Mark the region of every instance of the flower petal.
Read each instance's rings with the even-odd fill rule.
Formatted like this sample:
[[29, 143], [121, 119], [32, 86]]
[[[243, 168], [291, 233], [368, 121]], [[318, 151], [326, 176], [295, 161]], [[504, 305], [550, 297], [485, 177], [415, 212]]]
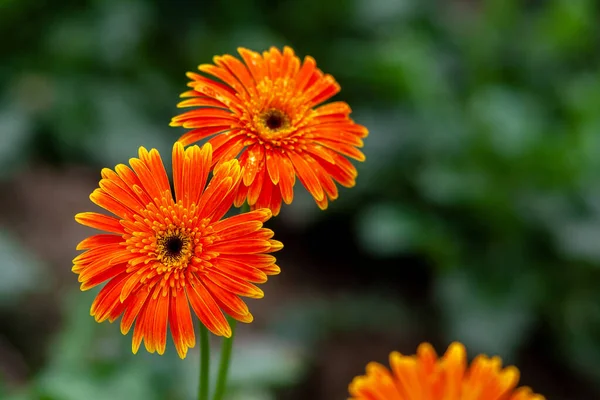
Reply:
[[186, 286], [186, 292], [191, 305], [197, 316], [208, 329], [215, 334], [220, 336], [231, 337], [231, 329], [226, 319], [210, 294], [199, 279], [193, 275], [190, 275], [190, 285]]
[[121, 225], [118, 219], [112, 217], [97, 213], [93, 212], [85, 212], [83, 213], [79, 213], [75, 216], [75, 220], [79, 223], [86, 226], [100, 230], [120, 234], [124, 233], [123, 227]]

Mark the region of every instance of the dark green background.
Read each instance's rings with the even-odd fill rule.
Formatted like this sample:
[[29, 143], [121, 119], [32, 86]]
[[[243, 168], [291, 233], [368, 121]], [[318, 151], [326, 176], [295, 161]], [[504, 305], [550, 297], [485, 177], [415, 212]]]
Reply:
[[100, 168], [129, 160], [140, 145], [159, 148], [169, 163], [171, 145], [184, 131], [167, 126], [186, 82], [185, 72], [241, 45], [258, 51], [290, 44], [300, 56], [313, 55], [322, 70], [335, 76], [343, 88], [335, 99], [349, 102], [354, 120], [370, 128], [356, 188], [347, 190], [323, 213], [299, 186], [294, 203], [269, 224], [286, 246], [279, 256], [282, 273], [263, 286], [266, 298], [249, 302], [257, 321], [241, 328], [234, 358], [231, 399], [345, 399], [347, 383], [371, 360], [384, 361], [391, 350], [413, 353], [420, 341], [431, 341], [441, 352], [453, 339], [466, 343], [471, 356], [481, 352], [499, 355], [522, 370], [522, 381], [554, 400], [600, 399], [600, 5], [594, 0], [516, 1], [337, 0], [208, 2], [120, 0], [89, 1], [0, 0], [0, 398], [58, 400], [193, 399], [197, 380], [197, 347], [183, 363], [169, 344], [166, 356], [130, 353], [130, 337], [121, 336], [117, 325], [95, 323], [88, 312], [94, 293], [81, 293], [70, 269], [76, 243], [90, 232], [74, 224], [73, 214], [94, 209], [87, 196], [97, 184]]

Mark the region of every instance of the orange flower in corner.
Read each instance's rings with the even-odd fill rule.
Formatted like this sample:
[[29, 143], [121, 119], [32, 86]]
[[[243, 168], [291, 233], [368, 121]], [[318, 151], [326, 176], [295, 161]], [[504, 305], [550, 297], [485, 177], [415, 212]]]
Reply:
[[366, 375], [356, 377], [349, 386], [351, 400], [460, 400], [464, 399], [475, 400], [544, 400], [543, 395], [535, 394], [527, 387], [516, 388], [519, 380], [519, 370], [512, 366], [502, 369], [502, 363], [499, 357], [490, 358], [484, 355], [478, 355], [468, 367], [464, 345], [457, 343], [451, 344], [444, 355], [439, 359], [431, 345], [424, 343], [419, 346], [416, 356], [405, 356], [393, 351], [390, 356], [391, 371], [382, 365], [374, 362], [367, 364]]
[[73, 260], [73, 272], [78, 273], [82, 291], [106, 282], [91, 306], [91, 314], [99, 322], [107, 320], [112, 322], [122, 315], [121, 332], [126, 335], [135, 322], [131, 349], [136, 353], [142, 341], [149, 352], [165, 353], [167, 329], [169, 326], [178, 355], [184, 359], [189, 347], [195, 346], [195, 336], [190, 307], [205, 326], [216, 335], [231, 336], [231, 330], [222, 310], [241, 322], [251, 322], [253, 318], [247, 306], [238, 296], [261, 298], [264, 292], [251, 283], [264, 283], [269, 275], [278, 274], [280, 270], [270, 253], [283, 248], [281, 243], [271, 239], [273, 232], [261, 226], [273, 215], [269, 209], [262, 209], [222, 219], [231, 206], [243, 174], [237, 160], [222, 163], [214, 170], [212, 179], [204, 191], [212, 163], [212, 145], [190, 147], [185, 149], [177, 142], [173, 148], [173, 163], [174, 199], [162, 160], [157, 150], [139, 149], [139, 158], [130, 159], [131, 169], [122, 163], [113, 170], [103, 169], [99, 187], [89, 196], [94, 203], [117, 216], [112, 216], [91, 212], [77, 214], [75, 218], [80, 224], [107, 232], [92, 236], [80, 242], [76, 249], [85, 251]]
[[214, 65], [204, 64], [199, 66], [199, 70], [218, 79], [217, 81], [195, 73], [188, 73], [190, 90], [181, 95], [190, 98], [179, 103], [178, 107], [199, 107], [172, 118], [171, 126], [193, 128], [178, 140], [185, 145], [216, 135], [210, 140], [214, 149], [214, 163], [238, 157], [244, 170], [243, 179], [235, 199], [235, 205], [239, 206], [246, 200], [252, 208], [269, 207], [275, 216], [279, 213], [282, 201], [289, 205], [293, 199], [293, 188], [296, 176], [311, 194], [320, 208], [325, 210], [329, 201], [339, 197], [335, 181], [346, 187], [354, 187], [357, 171], [347, 158], [363, 161], [366, 157], [357, 149], [363, 146], [363, 139], [369, 133], [365, 127], [355, 123], [348, 117], [352, 110], [344, 101], [320, 105], [340, 91], [340, 87], [333, 77], [318, 70], [314, 58], [306, 57], [302, 63], [290, 47], [285, 47], [282, 54], [276, 47], [261, 54], [243, 48], [237, 49], [244, 62], [230, 55], [214, 57]]

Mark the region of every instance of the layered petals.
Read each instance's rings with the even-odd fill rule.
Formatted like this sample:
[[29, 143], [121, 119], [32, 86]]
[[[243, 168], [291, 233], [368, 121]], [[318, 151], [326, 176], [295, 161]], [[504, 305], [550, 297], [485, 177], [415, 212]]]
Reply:
[[85, 251], [73, 259], [73, 271], [78, 275], [82, 291], [104, 283], [89, 312], [99, 322], [107, 320], [112, 322], [121, 317], [121, 332], [126, 335], [133, 327], [132, 352], [137, 352], [142, 343], [148, 352], [165, 353], [168, 328], [180, 358], [186, 357], [187, 349], [196, 345], [192, 311], [210, 331], [217, 335], [229, 337], [232, 333], [225, 314], [245, 323], [254, 320], [242, 297], [261, 298], [265, 294], [256, 285], [267, 281], [267, 276], [279, 273], [275, 258], [269, 254], [282, 248], [282, 243], [272, 239], [274, 232], [262, 226], [273, 214], [267, 207], [223, 219], [233, 203], [244, 174], [237, 159], [219, 163], [209, 181], [209, 173], [214, 164], [212, 144], [184, 148], [180, 142], [173, 146], [173, 191], [158, 151], [140, 148], [139, 157], [129, 160], [130, 167], [121, 164], [113, 170], [104, 169], [99, 186], [90, 197], [93, 202], [114, 215], [88, 212], [77, 214], [75, 218], [78, 223], [106, 232], [87, 237], [76, 248]]
[[408, 356], [395, 352], [390, 353], [390, 369], [376, 362], [369, 363], [366, 368], [366, 375], [356, 377], [349, 386], [350, 400], [466, 400], [545, 400], [544, 396], [533, 393], [529, 387], [516, 388], [520, 377], [518, 369], [512, 366], [502, 368], [501, 358], [480, 355], [468, 366], [465, 347], [459, 343], [452, 343], [443, 356], [439, 358], [430, 344], [424, 343], [419, 346], [416, 355]]
[[208, 138], [214, 149], [214, 163], [223, 162], [238, 157], [244, 170], [243, 179], [235, 196], [235, 204], [239, 206], [246, 200], [253, 209], [269, 208], [275, 216], [279, 213], [282, 203], [291, 204], [296, 177], [314, 198], [320, 208], [325, 209], [330, 201], [338, 197], [337, 183], [346, 187], [354, 187], [357, 174], [356, 168], [347, 160], [365, 161], [364, 155], [359, 149], [368, 133], [367, 129], [350, 118], [351, 109], [344, 101], [320, 105], [340, 91], [340, 87], [333, 77], [319, 70], [314, 59], [307, 56], [302, 63], [290, 47], [284, 47], [283, 51], [273, 47], [261, 54], [242, 48], [238, 49], [241, 60], [230, 55], [214, 57], [214, 64], [201, 64], [198, 69], [206, 75], [188, 73], [190, 89], [181, 95], [185, 98], [178, 106], [193, 109], [174, 117], [170, 125], [191, 129], [178, 140], [185, 145]]

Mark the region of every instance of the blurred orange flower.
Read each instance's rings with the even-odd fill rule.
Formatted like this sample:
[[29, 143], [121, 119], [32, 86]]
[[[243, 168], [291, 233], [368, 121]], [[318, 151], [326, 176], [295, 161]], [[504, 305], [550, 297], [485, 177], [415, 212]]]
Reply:
[[242, 171], [237, 160], [222, 163], [214, 170], [212, 179], [204, 191], [212, 163], [212, 149], [210, 144], [185, 148], [178, 142], [173, 146], [173, 163], [174, 199], [162, 160], [157, 150], [139, 149], [139, 158], [130, 159], [131, 168], [122, 164], [116, 166], [115, 170], [103, 169], [99, 187], [89, 196], [93, 202], [117, 217], [87, 211], [74, 217], [81, 224], [107, 232], [92, 236], [80, 242], [76, 249], [85, 251], [73, 260], [73, 272], [78, 273], [82, 291], [106, 282], [91, 306], [91, 314], [99, 322], [108, 320], [112, 322], [122, 315], [121, 332], [126, 335], [136, 320], [131, 348], [136, 354], [142, 341], [149, 352], [164, 354], [168, 325], [179, 357], [184, 358], [189, 347], [195, 347], [195, 337], [190, 305], [203, 324], [216, 335], [231, 336], [231, 329], [221, 310], [242, 322], [251, 322], [253, 318], [247, 306], [238, 296], [261, 298], [264, 293], [253, 284], [267, 282], [267, 276], [280, 273], [271, 252], [282, 249], [282, 243], [271, 239], [274, 232], [261, 226], [273, 215], [269, 209], [262, 209], [222, 219], [231, 206], [242, 176]]
[[382, 365], [374, 362], [367, 364], [366, 375], [356, 377], [349, 386], [351, 400], [466, 400], [544, 400], [543, 395], [535, 394], [527, 387], [516, 388], [519, 380], [519, 370], [513, 366], [502, 368], [502, 363], [499, 357], [477, 356], [468, 367], [465, 347], [459, 343], [452, 343], [444, 355], [439, 360], [431, 344], [424, 343], [419, 346], [416, 356], [405, 356], [393, 351], [390, 355], [391, 371]]
[[279, 213], [282, 201], [289, 205], [293, 199], [293, 188], [296, 176], [311, 194], [320, 208], [325, 210], [329, 201], [339, 197], [335, 181], [346, 187], [354, 187], [357, 172], [346, 156], [362, 162], [366, 158], [359, 149], [368, 133], [364, 126], [355, 123], [348, 117], [352, 109], [344, 102], [335, 102], [318, 106], [340, 91], [340, 87], [333, 77], [318, 69], [313, 57], [306, 57], [302, 63], [290, 47], [285, 47], [282, 53], [274, 47], [262, 54], [242, 48], [237, 49], [244, 62], [230, 55], [214, 57], [215, 65], [205, 64], [199, 66], [199, 70], [214, 77], [219, 81], [191, 72], [186, 75], [192, 80], [187, 85], [193, 89], [181, 95], [190, 98], [179, 103], [178, 107], [198, 107], [172, 118], [171, 126], [193, 128], [178, 140], [185, 145], [216, 135], [210, 140], [214, 149], [214, 162], [235, 158], [241, 153], [239, 160], [244, 169], [243, 180], [235, 199], [235, 205], [240, 206], [245, 200], [254, 208], [269, 207], [275, 216]]

